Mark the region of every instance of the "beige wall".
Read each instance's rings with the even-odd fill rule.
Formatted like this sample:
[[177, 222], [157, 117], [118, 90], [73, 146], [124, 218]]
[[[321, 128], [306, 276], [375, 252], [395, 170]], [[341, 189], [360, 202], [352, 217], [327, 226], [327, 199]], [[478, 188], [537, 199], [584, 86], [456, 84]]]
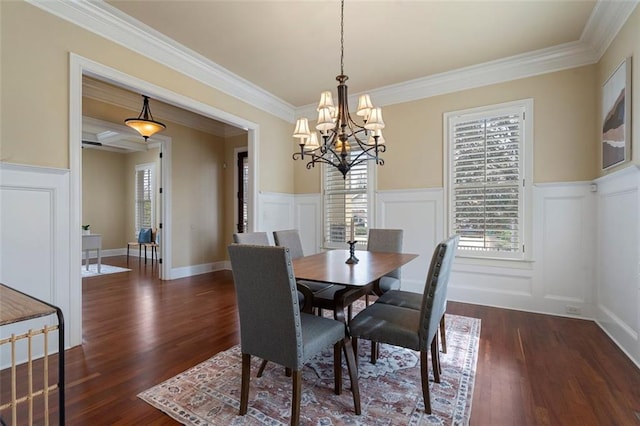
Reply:
[[640, 7], [636, 7], [634, 11], [605, 53], [598, 64], [597, 71], [597, 89], [598, 97], [597, 116], [597, 124], [595, 140], [595, 148], [598, 155], [596, 159], [596, 169], [600, 176], [628, 166], [628, 163], [622, 163], [605, 171], [601, 170], [602, 159], [601, 134], [602, 118], [601, 107], [601, 87], [622, 61], [628, 57], [632, 57], [632, 99], [632, 121], [632, 143], [631, 147], [632, 163], [640, 165], [640, 62]]
[[102, 249], [117, 249], [125, 246], [126, 238], [127, 210], [123, 207], [127, 205], [127, 195], [125, 189], [127, 182], [127, 168], [125, 154], [87, 148], [82, 150], [83, 163], [82, 178], [82, 223], [91, 225], [91, 232], [103, 236]]
[[[267, 166], [261, 168], [259, 180], [260, 190], [293, 193], [293, 171], [288, 156], [281, 155], [290, 149], [290, 124], [159, 64], [129, 50], [62, 20], [27, 3], [1, 1], [0, 6], [1, 98], [2, 124], [0, 132], [0, 159], [7, 162], [63, 168], [69, 168], [69, 116], [69, 53], [72, 52], [120, 71], [259, 124], [260, 161]], [[30, 125], [33, 115], [41, 118], [38, 126]]]
[[168, 122], [166, 135], [172, 137], [172, 208], [173, 267], [177, 267], [204, 264], [226, 259], [225, 235], [229, 232], [225, 229], [224, 182], [224, 171], [223, 167], [225, 150], [224, 140], [211, 135], [181, 126], [173, 125], [170, 131]]
[[[593, 151], [597, 93], [596, 66], [586, 66], [524, 79], [384, 107], [383, 112], [386, 125], [384, 132], [388, 151], [382, 155], [386, 165], [377, 168], [379, 190], [443, 187], [443, 113], [528, 98], [534, 98], [534, 182], [547, 182], [592, 180], [597, 174], [594, 166], [598, 152]], [[302, 164], [296, 164], [295, 171], [297, 193], [312, 193], [320, 191], [320, 175], [318, 170], [307, 171]]]

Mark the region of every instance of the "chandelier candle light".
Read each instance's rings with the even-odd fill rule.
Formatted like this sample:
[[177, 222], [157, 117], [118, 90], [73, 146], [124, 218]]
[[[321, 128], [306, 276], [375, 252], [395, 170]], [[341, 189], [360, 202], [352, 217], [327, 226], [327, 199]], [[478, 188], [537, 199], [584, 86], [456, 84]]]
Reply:
[[324, 163], [337, 168], [345, 178], [352, 167], [369, 160], [373, 160], [379, 165], [384, 165], [384, 160], [379, 157], [379, 153], [386, 151], [385, 141], [382, 135], [382, 130], [385, 126], [382, 116], [381, 108], [374, 107], [368, 94], [360, 95], [356, 115], [362, 117], [363, 125], [357, 124], [349, 115], [347, 86], [345, 82], [349, 79], [344, 73], [344, 0], [341, 0], [341, 51], [340, 74], [335, 78], [339, 83], [338, 88], [338, 102], [336, 107], [333, 102], [331, 91], [325, 91], [321, 95], [319, 104], [317, 108], [318, 116], [316, 127], [322, 138], [322, 144], [319, 144], [316, 131], [310, 132], [307, 118], [299, 118], [296, 123], [293, 137], [299, 140], [300, 152], [293, 153], [293, 159], [305, 160], [305, 155], [311, 158], [306, 165], [307, 169], [314, 167], [316, 163]]

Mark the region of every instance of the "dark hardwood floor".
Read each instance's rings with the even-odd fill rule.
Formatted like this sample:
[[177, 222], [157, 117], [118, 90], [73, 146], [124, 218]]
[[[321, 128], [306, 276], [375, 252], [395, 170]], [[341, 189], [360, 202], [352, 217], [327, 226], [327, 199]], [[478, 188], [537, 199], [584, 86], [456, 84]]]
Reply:
[[[83, 279], [83, 345], [67, 350], [67, 425], [168, 425], [177, 423], [136, 397], [138, 393], [238, 343], [239, 339], [231, 272], [217, 272], [171, 281], [157, 280], [157, 266], [140, 264], [131, 257], [130, 272]], [[593, 322], [452, 302], [448, 303], [448, 312], [482, 319], [480, 345], [471, 419], [471, 425], [640, 425], [640, 371]], [[104, 263], [126, 267], [126, 257], [105, 258]]]

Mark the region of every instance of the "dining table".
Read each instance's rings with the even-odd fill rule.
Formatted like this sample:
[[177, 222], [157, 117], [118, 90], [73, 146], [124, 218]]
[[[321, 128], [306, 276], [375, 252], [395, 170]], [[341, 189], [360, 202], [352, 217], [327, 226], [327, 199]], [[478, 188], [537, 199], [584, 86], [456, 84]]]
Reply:
[[334, 318], [346, 323], [344, 309], [346, 308], [345, 295], [353, 296], [355, 292], [363, 296], [373, 291], [376, 295], [381, 295], [379, 281], [381, 277], [399, 268], [418, 257], [418, 254], [363, 251], [355, 251], [355, 255], [358, 259], [358, 263], [347, 263], [346, 260], [350, 258], [350, 250], [335, 249], [321, 252], [292, 260], [295, 277], [299, 281], [309, 281], [340, 285], [345, 288], [334, 293]]

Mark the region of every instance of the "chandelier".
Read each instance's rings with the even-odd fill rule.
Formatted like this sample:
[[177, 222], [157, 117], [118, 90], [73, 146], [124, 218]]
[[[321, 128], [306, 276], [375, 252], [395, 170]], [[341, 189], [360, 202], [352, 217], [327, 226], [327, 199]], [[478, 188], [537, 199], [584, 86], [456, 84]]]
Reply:
[[146, 142], [152, 135], [167, 128], [164, 124], [154, 120], [149, 107], [149, 96], [142, 95], [144, 99], [143, 102], [143, 107], [138, 117], [136, 118], [129, 118], [125, 120], [125, 124], [139, 132], [144, 138]]
[[321, 93], [320, 101], [317, 108], [318, 116], [316, 127], [323, 141], [320, 145], [317, 132], [309, 130], [308, 118], [298, 118], [294, 131], [293, 137], [299, 140], [300, 151], [293, 154], [293, 160], [311, 158], [306, 165], [307, 169], [314, 167], [316, 163], [325, 163], [338, 169], [342, 174], [344, 179], [351, 168], [366, 161], [373, 160], [379, 165], [384, 165], [384, 160], [379, 157], [379, 153], [386, 151], [385, 141], [382, 135], [382, 130], [385, 126], [382, 117], [381, 108], [374, 107], [368, 94], [360, 95], [356, 115], [362, 117], [362, 125], [356, 123], [349, 114], [347, 87], [345, 83], [349, 78], [344, 74], [344, 0], [341, 0], [341, 8], [340, 73], [335, 79], [339, 82], [337, 107], [333, 101], [332, 93], [328, 91]]

